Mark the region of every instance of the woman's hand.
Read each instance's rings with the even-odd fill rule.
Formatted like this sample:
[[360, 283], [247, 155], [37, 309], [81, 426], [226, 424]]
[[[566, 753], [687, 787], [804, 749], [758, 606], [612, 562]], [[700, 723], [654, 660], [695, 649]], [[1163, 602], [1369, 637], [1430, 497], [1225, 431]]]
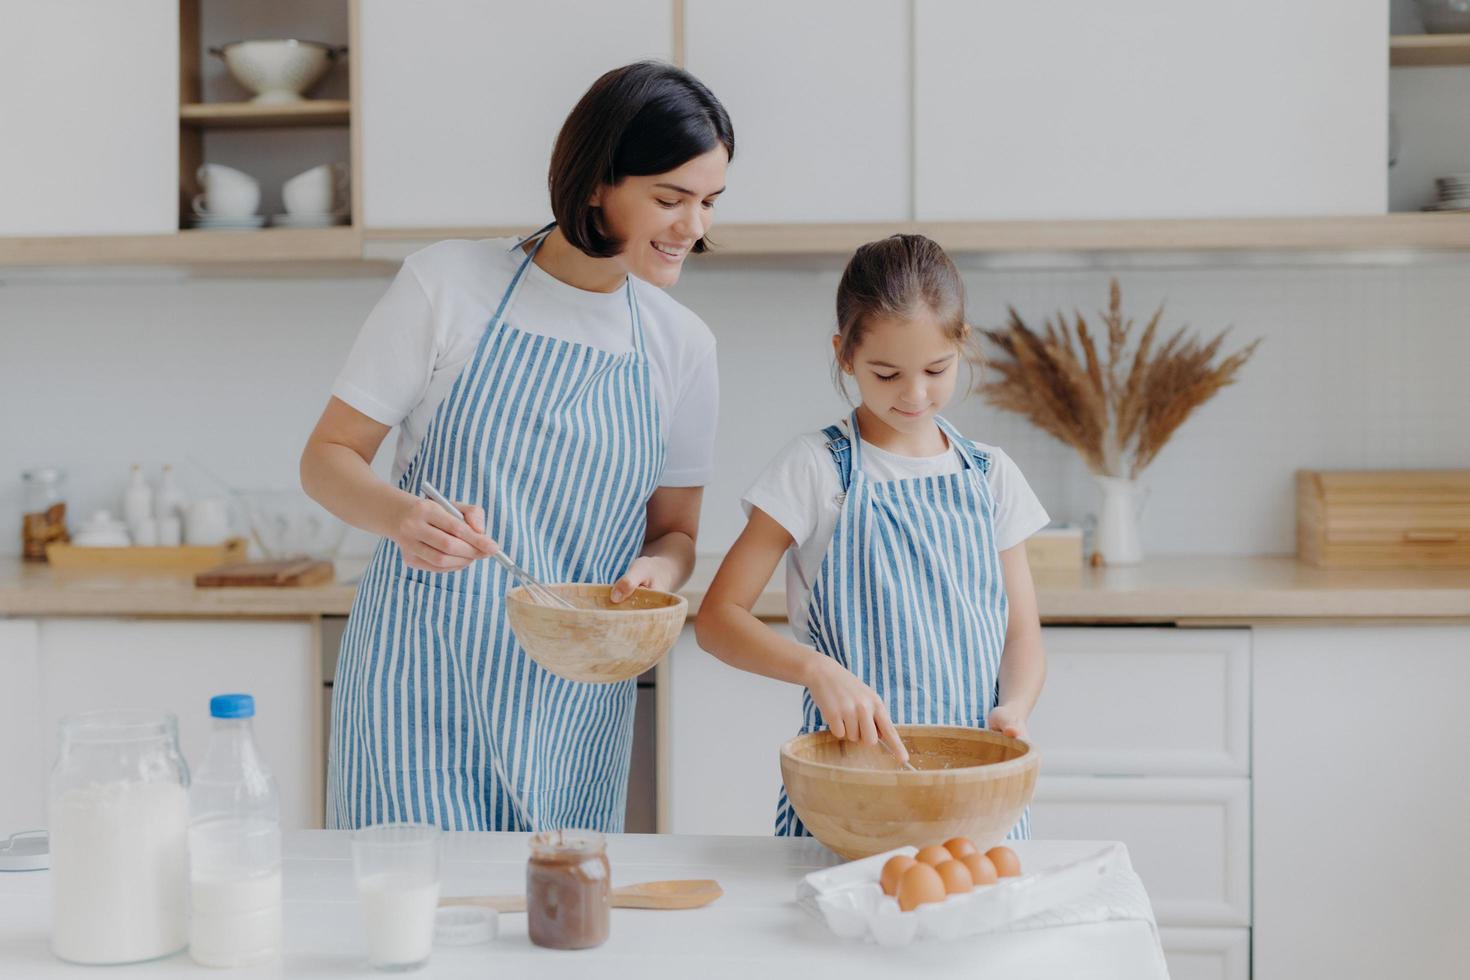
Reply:
[[612, 602], [620, 603], [630, 596], [639, 588], [647, 588], [668, 592], [673, 591], [672, 570], [669, 562], [656, 556], [641, 556], [633, 560], [625, 574], [614, 583], [610, 596]]
[[1017, 708], [1002, 704], [993, 708], [988, 717], [988, 728], [993, 731], [997, 731], [1007, 736], [1024, 739], [1028, 737], [1027, 730], [1026, 718]]
[[890, 719], [885, 705], [877, 693], [834, 659], [814, 652], [815, 658], [806, 685], [832, 734], [839, 739], [872, 746], [884, 742], [901, 763], [908, 761], [908, 753]]
[[464, 521], [452, 516], [437, 504], [427, 499], [404, 494], [404, 504], [393, 521], [391, 539], [397, 543], [408, 566], [418, 570], [440, 573], [459, 570], [480, 559], [489, 557], [499, 550], [499, 544], [484, 534], [485, 511], [478, 506], [455, 502], [455, 506], [465, 515]]

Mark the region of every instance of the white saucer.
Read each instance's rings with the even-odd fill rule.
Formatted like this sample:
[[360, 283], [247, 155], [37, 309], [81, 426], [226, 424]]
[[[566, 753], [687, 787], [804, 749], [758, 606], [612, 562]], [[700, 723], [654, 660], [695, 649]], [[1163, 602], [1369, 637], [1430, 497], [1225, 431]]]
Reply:
[[234, 216], [213, 215], [205, 216], [195, 215], [192, 220], [192, 227], [200, 229], [250, 229], [263, 227], [267, 219], [264, 215]]

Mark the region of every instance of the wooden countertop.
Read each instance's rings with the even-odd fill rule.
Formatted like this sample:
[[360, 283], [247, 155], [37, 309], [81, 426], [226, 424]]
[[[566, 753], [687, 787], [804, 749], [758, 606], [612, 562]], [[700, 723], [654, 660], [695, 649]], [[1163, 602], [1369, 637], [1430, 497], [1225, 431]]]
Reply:
[[[1156, 622], [1239, 623], [1301, 619], [1354, 621], [1439, 620], [1470, 622], [1470, 570], [1328, 570], [1305, 565], [1290, 557], [1194, 557], [1156, 557], [1134, 567], [1037, 574], [1041, 618], [1048, 623], [1089, 622], [1142, 623]], [[350, 610], [362, 561], [339, 561], [337, 583], [303, 588], [195, 588], [189, 575], [64, 572], [12, 559], [0, 566], [0, 616], [149, 616], [254, 618], [346, 615]], [[766, 619], [785, 619], [784, 572], [779, 570], [755, 607], [756, 614]], [[718, 556], [703, 556], [684, 591], [694, 613], [718, 565]]]

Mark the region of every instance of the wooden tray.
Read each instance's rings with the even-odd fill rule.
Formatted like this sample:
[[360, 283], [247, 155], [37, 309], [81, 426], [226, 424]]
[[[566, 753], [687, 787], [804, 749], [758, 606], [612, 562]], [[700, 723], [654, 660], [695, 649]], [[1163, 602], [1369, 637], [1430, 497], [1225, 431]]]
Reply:
[[146, 547], [82, 547], [67, 543], [51, 543], [46, 548], [47, 561], [55, 568], [73, 570], [124, 571], [197, 572], [227, 562], [244, 560], [247, 552], [247, 540], [236, 536], [219, 545], [204, 546]]

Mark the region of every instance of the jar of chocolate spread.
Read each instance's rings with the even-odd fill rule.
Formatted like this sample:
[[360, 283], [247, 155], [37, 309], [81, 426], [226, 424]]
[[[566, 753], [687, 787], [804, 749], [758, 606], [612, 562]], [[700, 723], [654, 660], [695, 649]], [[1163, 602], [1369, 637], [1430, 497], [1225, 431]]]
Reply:
[[588, 830], [545, 831], [531, 836], [527, 872], [527, 904], [529, 937], [536, 945], [557, 949], [580, 949], [598, 946], [608, 939], [610, 924], [610, 871], [603, 834]]

